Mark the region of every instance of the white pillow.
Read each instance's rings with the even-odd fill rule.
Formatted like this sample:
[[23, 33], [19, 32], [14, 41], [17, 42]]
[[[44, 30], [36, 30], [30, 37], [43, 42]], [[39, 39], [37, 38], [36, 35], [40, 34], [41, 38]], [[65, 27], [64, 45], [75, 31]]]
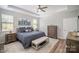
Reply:
[[29, 32], [29, 30], [27, 29], [24, 31]]

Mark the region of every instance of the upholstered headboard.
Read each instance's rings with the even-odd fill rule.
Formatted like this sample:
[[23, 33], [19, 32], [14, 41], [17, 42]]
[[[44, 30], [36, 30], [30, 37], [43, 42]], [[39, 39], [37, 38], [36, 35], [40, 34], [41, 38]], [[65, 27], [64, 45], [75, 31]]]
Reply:
[[25, 32], [26, 28], [24, 27], [19, 27], [18, 29], [17, 27], [17, 32]]
[[17, 27], [17, 32], [26, 32], [26, 29], [28, 33], [29, 32], [33, 31], [33, 28], [31, 27], [19, 27], [18, 29]]

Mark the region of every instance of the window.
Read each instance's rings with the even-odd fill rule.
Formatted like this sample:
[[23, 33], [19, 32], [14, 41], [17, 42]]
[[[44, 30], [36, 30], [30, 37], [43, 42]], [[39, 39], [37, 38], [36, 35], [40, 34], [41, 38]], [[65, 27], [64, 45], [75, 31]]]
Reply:
[[36, 30], [37, 28], [37, 20], [35, 19], [33, 19], [33, 23], [32, 26], [33, 24], [33, 29]]
[[13, 29], [13, 16], [4, 14], [0, 15], [2, 16], [2, 31], [12, 31]]

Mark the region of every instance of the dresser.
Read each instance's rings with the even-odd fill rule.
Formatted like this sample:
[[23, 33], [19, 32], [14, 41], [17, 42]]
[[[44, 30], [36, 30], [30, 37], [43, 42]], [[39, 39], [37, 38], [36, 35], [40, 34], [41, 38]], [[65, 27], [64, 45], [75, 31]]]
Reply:
[[48, 37], [55, 38], [56, 40], [57, 36], [57, 26], [50, 25], [47, 27], [48, 33]]
[[4, 51], [4, 44], [2, 43], [0, 43], [0, 53], [3, 53]]
[[0, 53], [3, 53], [4, 51], [4, 47], [5, 39], [4, 35], [5, 37], [5, 33], [1, 32], [0, 33]]
[[5, 37], [5, 44], [6, 44], [16, 41], [16, 33], [9, 33], [11, 34], [6, 34]]
[[67, 45], [66, 50], [67, 53], [79, 53], [79, 36], [76, 35], [77, 32], [69, 32], [67, 36], [66, 45]]

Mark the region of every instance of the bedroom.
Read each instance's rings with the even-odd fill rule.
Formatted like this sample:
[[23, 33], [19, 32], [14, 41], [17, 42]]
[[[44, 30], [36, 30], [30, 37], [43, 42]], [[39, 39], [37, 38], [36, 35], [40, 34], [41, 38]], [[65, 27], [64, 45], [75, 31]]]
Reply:
[[[78, 16], [79, 16], [79, 6], [77, 6], [76, 5], [74, 6], [74, 5], [34, 5], [33, 7], [32, 5], [2, 5], [0, 6], [0, 17], [1, 19], [0, 19], [0, 24], [1, 26], [0, 26], [0, 31], [1, 33], [0, 33], [0, 36], [1, 37], [0, 40], [1, 40], [1, 43], [0, 44], [4, 46], [2, 50], [4, 50], [5, 53], [13, 52], [12, 53], [18, 53], [18, 52], [21, 52], [24, 53], [25, 52], [25, 53], [29, 53], [30, 52], [30, 53], [48, 53], [48, 52], [51, 52], [51, 50], [54, 50], [52, 52], [57, 52], [57, 53], [60, 52], [61, 53], [67, 52], [63, 50], [66, 50], [65, 46], [66, 46], [66, 43], [65, 42], [67, 41], [65, 40], [67, 36], [68, 32], [74, 32], [74, 31], [79, 31], [77, 30], [78, 29], [78, 26], [77, 25]], [[30, 46], [30, 43], [33, 44], [31, 43], [32, 41], [33, 40], [33, 43], [35, 44], [35, 42], [38, 42], [41, 43], [42, 41], [44, 41], [43, 43], [46, 43], [45, 45], [42, 45], [42, 48], [39, 49], [39, 50], [36, 50], [35, 48], [38, 48], [38, 47], [36, 47], [35, 45], [33, 46], [34, 48], [30, 47], [30, 48], [26, 48], [26, 47]], [[31, 30], [29, 30], [30, 34], [26, 35], [26, 33], [23, 30], [25, 30], [26, 28], [25, 27], [27, 27], [27, 29], [31, 29]], [[26, 39], [25, 37], [31, 34], [31, 36], [30, 37], [27, 37], [27, 39], [29, 38], [29, 40], [25, 41]], [[22, 33], [19, 33], [17, 31], [23, 31], [24, 32], [23, 34]], [[54, 27], [54, 29], [51, 31], [50, 27]], [[25, 37], [22, 38], [22, 36], [19, 35], [23, 35], [24, 36], [24, 33], [25, 33]], [[14, 42], [8, 43], [10, 41], [13, 39]], [[39, 10], [44, 7], [45, 9], [43, 11], [42, 10]], [[3, 44], [5, 40], [5, 42], [7, 42], [6, 45]], [[51, 35], [51, 32], [54, 32], [54, 34]], [[53, 36], [53, 38], [49, 38], [50, 36]], [[16, 37], [17, 37], [17, 39], [19, 39], [19, 41], [16, 40]], [[33, 32], [32, 33], [30, 31], [35, 31], [34, 33]], [[49, 40], [49, 42], [45, 41], [45, 40]], [[9, 19], [9, 21], [6, 21], [7, 19]], [[38, 40], [33, 40], [33, 39], [38, 39]], [[11, 40], [7, 41], [10, 38]], [[42, 39], [42, 38], [45, 38], [45, 40]], [[68, 26], [68, 25], [71, 25], [71, 26]], [[28, 32], [28, 30], [25, 31]], [[38, 32], [40, 32], [39, 34]], [[47, 38], [46, 36], [48, 36]], [[23, 38], [25, 38], [24, 40]], [[21, 43], [19, 41], [21, 41]], [[25, 50], [24, 48], [26, 48]], [[73, 22], [72, 19], [73, 19]], [[20, 29], [20, 30], [17, 29]], [[49, 32], [49, 35], [48, 35]], [[61, 40], [58, 40], [61, 39]], [[60, 45], [63, 44], [63, 45]], [[57, 50], [57, 51], [54, 51]], [[37, 33], [35, 34], [35, 33]], [[16, 35], [18, 35], [16, 36]], [[29, 40], [31, 40], [29, 41]], [[26, 46], [26, 45], [28, 45]], [[62, 46], [60, 47], [60, 46]], [[40, 7], [40, 8], [39, 7]], [[21, 30], [22, 29], [22, 30]], [[65, 30], [66, 30], [66, 31]], [[38, 36], [37, 35], [38, 35]], [[41, 38], [40, 38], [41, 37]], [[38, 38], [39, 38], [39, 39]], [[41, 44], [40, 45], [41, 45]], [[56, 47], [55, 47], [56, 46]]]

